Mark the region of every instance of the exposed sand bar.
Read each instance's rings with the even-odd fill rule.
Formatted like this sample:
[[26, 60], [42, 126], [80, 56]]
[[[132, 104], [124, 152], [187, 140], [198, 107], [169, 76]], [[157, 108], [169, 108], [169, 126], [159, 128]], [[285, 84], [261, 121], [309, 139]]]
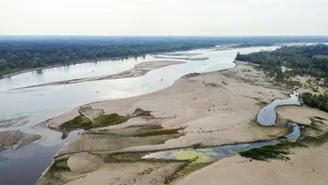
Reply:
[[165, 53], [161, 55], [168, 56], [180, 56], [191, 57], [203, 54], [201, 53], [197, 53], [183, 52], [178, 52], [174, 53]]
[[161, 56], [157, 55], [158, 56], [154, 56], [155, 58], [166, 59], [175, 59], [182, 60], [197, 61], [205, 61], [210, 59], [206, 57], [183, 57], [183, 55], [175, 55], [171, 56], [165, 55]]
[[[118, 73], [109, 75], [101, 76], [86, 78], [82, 78], [69, 80], [54, 82], [43, 84], [36, 85], [24, 87], [23, 88], [28, 88], [45, 86], [56, 85], [71, 84], [85, 82], [89, 81], [106, 80], [114, 79], [127, 78], [137, 77], [142, 76], [149, 72], [149, 71], [157, 69], [168, 66], [180, 64], [185, 62], [171, 61], [155, 61], [153, 62], [147, 62], [136, 64], [134, 68]], [[23, 89], [22, 88], [18, 88], [21, 89]]]
[[14, 146], [17, 146], [17, 148], [22, 147], [31, 143], [36, 140], [40, 139], [41, 137], [42, 136], [31, 134], [26, 134], [19, 131], [7, 131], [3, 132], [0, 132], [0, 152], [8, 149]]
[[[138, 160], [128, 163], [124, 160], [133, 158], [127, 153], [158, 151], [175, 148], [198, 146], [214, 146], [263, 140], [270, 140], [284, 135], [289, 131], [284, 127], [263, 127], [253, 122], [263, 102], [269, 102], [277, 98], [287, 98], [290, 91], [285, 91], [267, 81], [263, 72], [257, 71], [250, 65], [243, 63], [238, 63], [233, 69], [197, 75], [189, 75], [178, 80], [169, 88], [146, 95], [117, 100], [103, 101], [84, 106], [96, 111], [102, 110], [106, 114], [116, 113], [120, 115], [131, 115], [138, 108], [145, 110], [150, 110], [154, 118], [135, 117], [130, 119], [126, 122], [118, 125], [94, 129], [80, 134], [60, 151], [55, 158], [57, 167], [63, 167], [64, 171], [48, 171], [41, 179], [38, 184], [129, 184], [150, 184], [154, 185], [167, 183], [165, 180], [174, 174], [181, 167], [182, 163], [158, 161], [146, 162]], [[79, 107], [67, 113], [49, 120], [48, 126], [58, 128], [64, 122], [71, 120], [80, 115]], [[166, 130], [179, 129], [177, 133], [172, 134], [158, 130], [156, 124]], [[159, 135], [138, 136], [147, 129], [155, 133], [163, 133]], [[93, 113], [89, 111], [84, 113], [88, 117], [92, 117]], [[117, 153], [124, 153], [119, 157], [112, 157]]]

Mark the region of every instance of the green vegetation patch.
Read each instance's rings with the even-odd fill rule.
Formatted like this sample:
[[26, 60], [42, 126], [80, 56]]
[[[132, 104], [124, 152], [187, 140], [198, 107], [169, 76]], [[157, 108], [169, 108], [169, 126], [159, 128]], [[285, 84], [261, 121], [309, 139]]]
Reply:
[[51, 169], [49, 169], [53, 172], [60, 171], [70, 171], [70, 169], [67, 164], [67, 159], [63, 159], [61, 160], [56, 160], [52, 165]]
[[151, 113], [151, 111], [146, 111], [140, 108], [137, 108], [132, 115], [133, 117], [144, 116], [152, 116]]
[[71, 130], [78, 129], [83, 129], [87, 130], [93, 127], [92, 124], [92, 123], [89, 119], [84, 116], [81, 115], [76, 117], [72, 120], [68, 121], [64, 123], [59, 127], [62, 129], [67, 129]]
[[[141, 156], [139, 153], [139, 155], [136, 153], [122, 153], [120, 154], [116, 154], [112, 156], [112, 160], [114, 161], [127, 162], [133, 162], [139, 160], [140, 160]], [[109, 157], [108, 160], [110, 159]]]
[[320, 120], [328, 121], [327, 120], [327, 119], [317, 116], [313, 116], [313, 118]]
[[274, 159], [283, 160], [287, 160], [291, 159], [286, 155], [290, 154], [290, 148], [301, 147], [307, 147], [304, 144], [296, 142], [282, 142], [275, 145], [265, 146], [258, 148], [253, 148], [247, 151], [241, 152], [240, 153], [241, 156], [248, 158], [255, 159], [255, 160], [268, 161]]
[[151, 116], [151, 111], [146, 111], [140, 108], [137, 108], [132, 115], [128, 115], [124, 116], [116, 114], [117, 113], [107, 114], [102, 114], [95, 119], [94, 123], [89, 119], [86, 117], [82, 115], [76, 117], [72, 120], [68, 121], [64, 123], [60, 126], [60, 129], [67, 130], [72, 131], [70, 130], [82, 129], [87, 130], [93, 128], [103, 127], [115, 125], [120, 124], [126, 122], [131, 118], [136, 117], [145, 117], [149, 118], [149, 117], [153, 118], [152, 114]]
[[111, 114], [105, 115], [100, 115], [99, 117], [95, 119], [95, 122], [93, 126], [94, 128], [101, 127], [110, 126], [120, 124], [125, 122], [129, 120], [131, 118], [128, 116], [122, 116], [115, 113]]
[[212, 161], [212, 157], [211, 159], [210, 154], [216, 155], [215, 154], [212, 150], [207, 151], [209, 152], [205, 152], [189, 151], [178, 151], [173, 153], [174, 157], [178, 160], [191, 160], [193, 164], [194, 163], [203, 163], [207, 162]]
[[302, 94], [302, 99], [304, 103], [305, 104], [310, 107], [317, 108], [326, 112], [328, 112], [328, 94], [319, 94], [319, 95], [306, 92]]
[[175, 173], [175, 178], [187, 175], [206, 166], [210, 164], [212, 164], [208, 162], [206, 163], [194, 163], [190, 164], [179, 170]]
[[[328, 57], [317, 57], [320, 56], [328, 56], [328, 46], [324, 45], [313, 45], [311, 46], [298, 46], [282, 47], [276, 50], [272, 51], [263, 51], [247, 54], [242, 54], [238, 53], [235, 60], [242, 61], [247, 61], [254, 64], [258, 64], [266, 73], [267, 77], [273, 78], [276, 82], [283, 83], [289, 87], [298, 86], [302, 86], [302, 83], [292, 80], [292, 77], [295, 77], [297, 75], [303, 76], [304, 75], [309, 75], [317, 78], [317, 80], [324, 78], [323, 86], [328, 87]], [[284, 66], [291, 70], [282, 71], [281, 68], [283, 66]]]
[[306, 144], [307, 145], [320, 146], [326, 142], [328, 141], [328, 132], [325, 133], [319, 136], [315, 137], [309, 136], [305, 136], [304, 138], [300, 139], [300, 143]]
[[135, 136], [140, 137], [146, 137], [153, 136], [164, 135], [179, 134], [181, 133], [177, 132], [182, 129], [180, 128], [176, 129], [158, 129], [150, 130], [136, 134]]
[[315, 123], [311, 123], [310, 125], [298, 123], [297, 124], [301, 129], [302, 130], [304, 131], [306, 129], [310, 129], [318, 131], [321, 131], [321, 129], [319, 129]]

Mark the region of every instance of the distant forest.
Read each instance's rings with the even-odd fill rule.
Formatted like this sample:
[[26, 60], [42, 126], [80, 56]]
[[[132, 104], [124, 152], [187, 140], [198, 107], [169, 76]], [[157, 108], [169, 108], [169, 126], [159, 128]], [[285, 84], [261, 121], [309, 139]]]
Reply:
[[328, 42], [328, 37], [101, 37], [89, 36], [91, 37], [63, 36], [64, 37], [54, 36], [36, 37], [30, 36], [26, 37], [20, 36], [0, 36], [0, 77], [6, 74], [27, 69], [57, 65], [66, 65], [78, 63], [87, 60], [96, 60], [106, 58], [137, 56], [154, 53], [162, 52], [177, 51], [213, 47], [222, 44], [238, 44], [234, 47], [259, 46], [269, 46], [277, 43], [296, 42]]
[[317, 108], [326, 112], [328, 112], [328, 94], [318, 94], [307, 93], [303, 93], [302, 95], [303, 103], [307, 105], [314, 108]]
[[[264, 51], [245, 55], [239, 54], [237, 55], [236, 60], [243, 61], [248, 61], [252, 63], [259, 64], [261, 68], [268, 72], [268, 76], [273, 77], [278, 81], [283, 81], [287, 79], [296, 75], [310, 75], [317, 78], [319, 80], [324, 78], [324, 85], [328, 88], [328, 45], [313, 45], [309, 46], [300, 46], [282, 47], [274, 51]], [[290, 69], [282, 73], [281, 67], [284, 66]]]
[[[309, 75], [315, 77], [318, 81], [324, 79], [323, 86], [328, 87], [328, 45], [313, 45], [311, 46], [301, 46], [283, 47], [274, 51], [269, 52], [265, 51], [244, 55], [240, 54], [237, 55], [236, 60], [243, 61], [247, 61], [252, 63], [259, 64], [259, 67], [266, 71], [269, 77], [273, 77], [277, 81], [286, 83], [290, 85], [296, 85], [300, 82], [293, 82], [285, 80], [296, 75]], [[303, 93], [302, 95], [303, 103], [311, 107], [316, 108], [328, 112], [328, 94], [319, 94]], [[282, 73], [281, 67], [284, 66], [290, 69]]]

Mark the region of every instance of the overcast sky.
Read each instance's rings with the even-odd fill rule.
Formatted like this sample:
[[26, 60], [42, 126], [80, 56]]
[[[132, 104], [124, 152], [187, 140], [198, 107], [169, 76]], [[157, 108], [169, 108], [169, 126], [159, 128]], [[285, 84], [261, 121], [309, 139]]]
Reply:
[[160, 35], [167, 36], [171, 33], [175, 37], [179, 35], [206, 36], [257, 35], [328, 35], [328, 0], [0, 0], [0, 35]]

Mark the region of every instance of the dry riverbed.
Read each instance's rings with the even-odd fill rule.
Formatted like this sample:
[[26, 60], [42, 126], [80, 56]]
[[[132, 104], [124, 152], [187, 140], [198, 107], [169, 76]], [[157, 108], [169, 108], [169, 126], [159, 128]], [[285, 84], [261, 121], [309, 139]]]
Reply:
[[[255, 117], [262, 106], [277, 98], [288, 98], [286, 94], [290, 93], [290, 89], [283, 89], [268, 82], [264, 73], [245, 63], [238, 63], [235, 67], [227, 70], [203, 74], [196, 74], [188, 75], [176, 81], [173, 86], [157, 92], [141, 96], [123, 99], [99, 102], [79, 107], [63, 115], [54, 118], [48, 121], [49, 127], [66, 133], [81, 128], [87, 129], [66, 145], [54, 158], [54, 162], [47, 170], [37, 184], [136, 184], [144, 185], [149, 184], [155, 185], [166, 184], [246, 184], [269, 184], [262, 181], [252, 181], [253, 176], [274, 174], [266, 169], [267, 165], [278, 165], [285, 162], [256, 162], [250, 163], [248, 159], [237, 156], [221, 160], [210, 165], [206, 162], [193, 165], [195, 161], [201, 160], [203, 156], [198, 156], [192, 153], [185, 154], [180, 160], [170, 160], [140, 159], [151, 151], [161, 151], [174, 148], [214, 146], [274, 139], [285, 135], [289, 130], [285, 127], [262, 127], [255, 123]], [[293, 119], [288, 115], [284, 115], [278, 110], [281, 120]], [[274, 176], [270, 176], [273, 184], [282, 184]], [[293, 178], [305, 171], [293, 170]], [[298, 170], [307, 163], [298, 163]], [[311, 147], [302, 150], [316, 150]], [[309, 179], [318, 177], [309, 175]], [[319, 134], [309, 131], [312, 135]], [[255, 170], [263, 173], [253, 173]], [[299, 155], [297, 150], [294, 155]], [[295, 157], [290, 157], [292, 162]], [[244, 169], [243, 173], [238, 169]], [[231, 169], [226, 167], [232, 165]], [[321, 170], [328, 170], [318, 167]], [[320, 128], [325, 129], [324, 125]]]

